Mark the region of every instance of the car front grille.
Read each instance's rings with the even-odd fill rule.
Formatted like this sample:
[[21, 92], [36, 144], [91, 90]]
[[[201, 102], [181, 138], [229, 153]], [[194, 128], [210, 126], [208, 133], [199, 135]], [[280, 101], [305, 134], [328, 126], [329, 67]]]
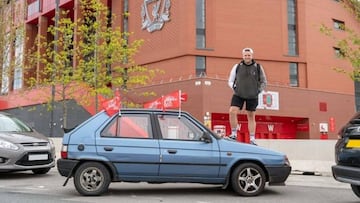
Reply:
[[48, 144], [48, 142], [32, 142], [30, 143], [21, 143], [22, 146], [27, 147], [32, 147], [43, 146], [47, 146]]
[[[27, 166], [44, 165], [49, 164], [54, 161], [53, 158], [49, 152], [45, 151], [41, 151], [39, 152], [33, 152], [25, 154], [25, 155], [15, 163], [18, 165]], [[48, 155], [48, 159], [46, 160], [29, 160], [29, 155], [39, 155], [46, 154]]]

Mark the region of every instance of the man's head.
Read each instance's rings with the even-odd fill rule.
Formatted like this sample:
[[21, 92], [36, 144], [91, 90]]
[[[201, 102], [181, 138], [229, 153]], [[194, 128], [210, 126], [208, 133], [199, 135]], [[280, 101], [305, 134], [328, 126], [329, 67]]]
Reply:
[[243, 58], [244, 62], [248, 64], [252, 62], [253, 56], [253, 50], [250, 48], [245, 48], [242, 50]]

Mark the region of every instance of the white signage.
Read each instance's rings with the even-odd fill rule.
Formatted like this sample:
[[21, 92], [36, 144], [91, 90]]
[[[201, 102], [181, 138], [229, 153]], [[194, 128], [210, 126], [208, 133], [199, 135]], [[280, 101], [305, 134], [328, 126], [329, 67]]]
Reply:
[[275, 110], [279, 110], [279, 92], [269, 91], [264, 91], [259, 94], [258, 103], [258, 107], [256, 108], [260, 109]]
[[324, 132], [327, 133], [328, 131], [328, 123], [321, 123], [320, 122], [319, 127], [320, 132]]
[[171, 1], [169, 0], [144, 0], [144, 2], [141, 7], [142, 28], [142, 29], [146, 29], [149, 32], [153, 32], [159, 30], [161, 30], [165, 22], [166, 22], [170, 21], [169, 14], [170, 16], [170, 11]]

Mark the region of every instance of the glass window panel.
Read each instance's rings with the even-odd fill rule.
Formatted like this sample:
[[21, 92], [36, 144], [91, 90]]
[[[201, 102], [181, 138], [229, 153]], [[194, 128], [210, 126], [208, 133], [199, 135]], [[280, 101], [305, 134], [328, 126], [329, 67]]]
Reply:
[[149, 115], [128, 115], [124, 114], [114, 119], [107, 125], [101, 133], [102, 138], [103, 137], [110, 137], [131, 138], [153, 138], [152, 133], [150, 119]]
[[289, 63], [289, 72], [290, 86], [295, 86], [296, 88], [299, 84], [298, 83], [298, 64], [296, 63]]
[[173, 115], [159, 115], [158, 118], [159, 123], [163, 139], [184, 140], [200, 140], [200, 139], [202, 135], [202, 130], [192, 123], [187, 119], [183, 117], [178, 118], [180, 117]]
[[196, 56], [196, 75], [199, 77], [205, 76], [206, 74], [206, 57], [204, 56]]

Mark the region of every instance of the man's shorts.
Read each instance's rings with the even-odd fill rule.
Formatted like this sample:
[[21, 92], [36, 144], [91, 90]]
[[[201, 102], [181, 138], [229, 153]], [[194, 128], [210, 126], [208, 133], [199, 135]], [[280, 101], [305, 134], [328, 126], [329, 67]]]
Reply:
[[231, 106], [235, 106], [239, 107], [240, 111], [243, 107], [244, 103], [246, 104], [246, 108], [244, 108], [248, 111], [256, 111], [256, 109], [258, 105], [258, 98], [252, 99], [245, 99], [238, 96], [234, 94], [232, 97], [231, 104]]

